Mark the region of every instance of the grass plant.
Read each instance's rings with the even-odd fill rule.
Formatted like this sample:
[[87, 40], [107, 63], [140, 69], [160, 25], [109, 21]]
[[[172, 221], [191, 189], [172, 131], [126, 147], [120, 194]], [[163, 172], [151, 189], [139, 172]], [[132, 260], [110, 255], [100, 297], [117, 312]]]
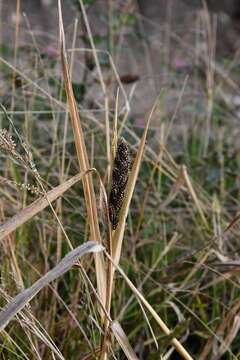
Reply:
[[[137, 76], [120, 77], [115, 63], [121, 38], [114, 30], [142, 23], [141, 19], [124, 9], [120, 15], [116, 14], [113, 0], [108, 1], [108, 49], [96, 47], [97, 38], [91, 28], [91, 17], [88, 12], [91, 2], [80, 0], [76, 2], [84, 30], [82, 40], [85, 47], [77, 47], [79, 21], [75, 20], [71, 44], [66, 38], [61, 0], [58, 0], [59, 30], [59, 56], [53, 59], [42, 57], [35, 34], [30, 31], [32, 44], [27, 50], [21, 44], [21, 27], [20, 22], [21, 0], [16, 2], [17, 21], [14, 31], [14, 46], [8, 55], [0, 53], [0, 71], [8, 79], [1, 103], [0, 136], [0, 359], [67, 359], [71, 360], [110, 359], [179, 359], [222, 360], [239, 359], [240, 324], [239, 317], [239, 214], [239, 150], [230, 137], [230, 126], [226, 117], [234, 123], [234, 110], [224, 94], [229, 91], [239, 94], [239, 87], [215, 56], [216, 27], [205, 6], [199, 27], [206, 23], [206, 52], [197, 55], [193, 48], [167, 29], [167, 45], [171, 36], [189, 56], [197, 56], [197, 64], [190, 74], [179, 77], [175, 72], [176, 84], [171, 88], [162, 88], [153, 100], [143, 126], [138, 126], [131, 112], [135, 84], [128, 94], [124, 82], [136, 81]], [[87, 86], [97, 85], [101, 95], [93, 100], [87, 99]], [[77, 83], [74, 65], [83, 68], [84, 85]], [[171, 79], [172, 65], [164, 63], [163, 67]], [[30, 71], [24, 71], [19, 60], [21, 56]], [[192, 126], [186, 127], [185, 119], [194, 119]], [[202, 98], [195, 99], [194, 94], [201, 89]], [[167, 104], [174, 103], [168, 113]], [[164, 61], [170, 58], [169, 48]], [[230, 62], [229, 69], [235, 69]], [[84, 58], [83, 64], [78, 60]]]

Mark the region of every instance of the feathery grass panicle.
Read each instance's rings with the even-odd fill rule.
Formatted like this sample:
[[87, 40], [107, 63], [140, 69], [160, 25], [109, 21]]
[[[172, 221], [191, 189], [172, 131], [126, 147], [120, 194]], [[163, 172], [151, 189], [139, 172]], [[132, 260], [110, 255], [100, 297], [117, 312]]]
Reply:
[[[13, 138], [11, 134], [5, 129], [0, 129], [0, 150], [4, 151], [5, 153], [9, 155], [18, 163], [22, 165], [26, 168], [30, 170], [33, 175], [36, 179], [40, 179], [40, 175], [33, 160], [33, 157], [28, 145], [21, 139], [21, 145], [24, 151], [24, 155], [21, 155], [16, 149], [16, 143]], [[16, 132], [15, 128], [14, 129]]]
[[119, 219], [119, 213], [121, 209], [123, 201], [126, 185], [128, 180], [129, 170], [130, 168], [129, 151], [127, 142], [122, 138], [118, 139], [118, 144], [116, 152], [112, 174], [112, 184], [109, 199], [109, 215], [113, 230], [116, 229]]
[[18, 188], [21, 190], [26, 190], [30, 192], [31, 194], [44, 195], [44, 193], [36, 186], [28, 183], [26, 184], [22, 183], [18, 183], [18, 182], [7, 179], [1, 176], [0, 177], [0, 184], [5, 184], [15, 188], [17, 187]]
[[5, 129], [0, 129], [0, 149], [5, 152], [14, 157], [17, 161], [21, 161], [22, 163], [23, 159], [22, 157], [16, 150], [16, 144], [13, 139], [12, 135], [8, 133], [9, 132]]

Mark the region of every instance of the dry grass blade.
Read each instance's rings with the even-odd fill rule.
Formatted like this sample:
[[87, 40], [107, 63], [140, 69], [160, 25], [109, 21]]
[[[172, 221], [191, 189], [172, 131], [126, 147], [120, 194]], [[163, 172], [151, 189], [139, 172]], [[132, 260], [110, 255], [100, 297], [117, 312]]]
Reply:
[[[237, 301], [234, 307], [230, 309], [230, 310], [222, 320], [219, 326], [215, 331], [218, 338], [222, 338], [219, 342], [217, 338], [211, 337], [209, 338], [204, 348], [199, 357], [199, 360], [205, 360], [212, 349], [215, 349], [215, 354], [212, 354], [211, 360], [216, 360], [220, 358], [228, 349], [231, 343], [236, 337], [236, 333], [239, 329], [240, 324], [239, 323], [239, 317], [240, 301]], [[230, 330], [224, 340], [224, 334], [229, 328], [230, 326]], [[219, 347], [217, 351], [218, 344]]]
[[[62, 67], [64, 79], [64, 84], [67, 96], [68, 105], [71, 119], [77, 155], [79, 164], [81, 171], [85, 171], [89, 168], [89, 164], [80, 118], [73, 92], [65, 48], [65, 39], [62, 16], [61, 5], [61, 1], [58, 0], [59, 18], [59, 27], [60, 35], [61, 53]], [[99, 243], [101, 242], [98, 219], [95, 195], [91, 175], [89, 175], [83, 181], [83, 187], [87, 210], [90, 229], [90, 234], [92, 239]], [[97, 279], [98, 291], [104, 303], [105, 303], [106, 286], [106, 276], [104, 264], [104, 260], [102, 254], [95, 254], [95, 260]]]
[[45, 196], [35, 201], [10, 219], [10, 220], [0, 226], [0, 240], [4, 239], [8, 235], [45, 208], [52, 202], [60, 196], [83, 177], [87, 172], [92, 171], [90, 170], [79, 174], [73, 177], [62, 184], [56, 187], [47, 193], [46, 192]]
[[236, 316], [234, 316], [232, 325], [228, 333], [224, 339], [223, 340], [217, 354], [211, 358], [213, 359], [211, 360], [218, 360], [227, 352], [238, 333], [240, 328], [240, 317], [238, 313]]
[[[141, 289], [144, 284], [145, 284], [159, 264], [160, 262], [163, 258], [172, 248], [175, 243], [179, 240], [180, 236], [176, 233], [175, 232], [172, 238], [164, 249], [163, 252], [161, 252], [156, 260], [142, 281], [139, 285], [138, 288]], [[128, 299], [127, 303], [122, 308], [118, 316], [118, 319], [122, 319], [124, 314], [124, 313], [133, 300], [134, 298], [134, 294], [132, 294]]]
[[[166, 335], [170, 335], [171, 331], [170, 330], [159, 316], [149, 303], [140, 292], [134, 285], [125, 273], [117, 263], [111, 259], [109, 255], [105, 252], [106, 256], [112, 261], [114, 266], [120, 273], [123, 277], [127, 284], [131, 289], [135, 295], [149, 311], [162, 330]], [[182, 357], [183, 359], [188, 360], [193, 360], [193, 359], [190, 354], [186, 351], [180, 342], [175, 338], [173, 338], [171, 342], [171, 343]]]
[[113, 121], [113, 128], [111, 145], [112, 149], [111, 158], [111, 167], [110, 169], [112, 175], [112, 173], [114, 160], [116, 152], [117, 144], [117, 139], [118, 133], [117, 135], [118, 119], [118, 115], [119, 97], [119, 87], [117, 90], [115, 105], [115, 109]]
[[[108, 258], [107, 264], [107, 268], [106, 275], [107, 273], [106, 282], [106, 293], [104, 307], [105, 305], [104, 311], [104, 315], [103, 326], [104, 332], [102, 336], [101, 343], [101, 359], [105, 359], [107, 355], [108, 351], [108, 329], [110, 321], [110, 312], [111, 306], [112, 288], [113, 284], [112, 280], [113, 276], [113, 268], [112, 263]], [[95, 171], [99, 179], [100, 189], [100, 195], [102, 207], [102, 214], [105, 231], [105, 234], [107, 246], [107, 250], [112, 258], [112, 238], [111, 225], [109, 217], [108, 199], [106, 193], [105, 188], [100, 175], [96, 169]]]
[[155, 335], [152, 327], [150, 323], [150, 320], [148, 318], [144, 308], [140, 300], [138, 299], [137, 299], [143, 315], [149, 329], [150, 333], [152, 337], [151, 341], [152, 340], [153, 340], [155, 344], [157, 351], [159, 348], [156, 336]]
[[15, 67], [2, 57], [0, 55], [0, 62], [2, 63], [10, 69], [17, 74], [29, 84], [30, 84], [41, 93], [46, 96], [46, 98], [50, 100], [55, 104], [59, 106], [60, 108], [65, 110], [65, 105], [61, 102], [49, 94], [43, 87], [39, 86], [37, 82], [33, 81], [31, 78], [24, 74], [25, 73], [19, 70], [19, 69]]
[[106, 147], [107, 167], [107, 171], [108, 183], [110, 179], [110, 136], [109, 115], [109, 98], [107, 92], [106, 86], [104, 81], [102, 72], [95, 45], [90, 25], [89, 23], [87, 14], [85, 8], [83, 0], [79, 0], [79, 2], [84, 22], [86, 28], [94, 59], [99, 78], [99, 81], [101, 85], [102, 91], [104, 95], [105, 117], [105, 125]]
[[12, 299], [10, 303], [6, 305], [2, 312], [0, 314], [0, 332], [4, 329], [10, 320], [20, 311], [21, 311], [26, 304], [45, 286], [65, 273], [85, 254], [91, 252], [98, 252], [103, 250], [103, 247], [95, 242], [90, 241], [73, 250], [66, 255], [56, 266], [37, 281], [30, 287], [22, 292]]
[[203, 224], [206, 229], [209, 229], [208, 223], [204, 214], [202, 207], [194, 189], [190, 180], [189, 175], [188, 175], [186, 166], [182, 166], [182, 172], [185, 182], [190, 194], [192, 197], [196, 207], [199, 213], [201, 220]]
[[240, 219], [240, 215], [237, 215], [224, 230], [223, 233], [226, 233], [227, 232], [234, 226], [238, 223]]
[[[116, 223], [112, 221], [112, 226], [114, 230], [116, 225], [117, 227], [113, 234], [112, 241], [112, 254], [109, 256], [114, 259], [118, 264], [120, 257], [121, 252], [125, 223], [132, 196], [135, 186], [141, 162], [142, 157], [147, 134], [151, 118], [157, 104], [157, 101], [156, 101], [150, 113], [139, 147], [133, 167], [128, 179], [127, 186], [124, 193], [125, 195], [121, 208], [119, 217], [117, 213], [117, 219]], [[106, 306], [109, 306], [108, 311], [110, 311], [111, 298], [112, 286], [114, 274], [112, 267], [108, 266], [109, 269], [108, 274], [108, 291], [107, 295], [108, 301], [106, 301]], [[108, 324], [107, 318], [105, 318], [105, 334], [102, 345], [101, 360], [107, 360], [107, 339], [106, 335]], [[113, 151], [113, 156], [115, 151], [114, 147], [117, 144], [114, 144], [116, 140], [115, 136], [116, 134], [116, 116], [115, 119], [115, 129], [113, 137]], [[121, 141], [122, 146], [126, 147], [124, 143]], [[113, 193], [116, 195], [116, 192]], [[122, 195], [120, 198], [122, 199]]]
[[[62, 70], [63, 68], [64, 83], [68, 101], [69, 110], [71, 118], [76, 149], [79, 163], [80, 167], [82, 171], [86, 171], [89, 167], [89, 163], [82, 129], [79, 115], [76, 103], [74, 96], [69, 72], [67, 59], [65, 49], [64, 32], [62, 22], [62, 17], [60, 14], [60, 28], [61, 50]], [[91, 177], [89, 177], [83, 181], [84, 192], [86, 200], [86, 203], [91, 230], [91, 233], [94, 239], [99, 240], [101, 235], [97, 235], [99, 232], [96, 225], [94, 225], [94, 215], [97, 219], [97, 210], [95, 215], [93, 209], [97, 207], [93, 205], [96, 203], [92, 184]], [[61, 6], [59, 0], [59, 12], [61, 15]]]
[[169, 194], [162, 204], [161, 205], [161, 210], [165, 209], [175, 198], [179, 192], [181, 188], [184, 184], [185, 183], [183, 175], [183, 169], [184, 168], [180, 167], [179, 174], [178, 178], [177, 178], [175, 183], [173, 185]]
[[[102, 214], [105, 231], [105, 234], [107, 246], [107, 250], [111, 257], [112, 257], [112, 240], [111, 225], [109, 217], [108, 200], [106, 191], [103, 182], [99, 173], [96, 169], [95, 172], [97, 175], [99, 181], [100, 187], [100, 194], [102, 209]], [[106, 294], [105, 311], [110, 315], [111, 296], [112, 294], [112, 280], [111, 282], [112, 276], [112, 263], [109, 259], [108, 261], [107, 268], [106, 289]], [[106, 316], [105, 315], [104, 329], [106, 329], [108, 325], [109, 321], [108, 317]]]
[[126, 335], [118, 321], [113, 321], [111, 324], [111, 329], [118, 343], [124, 352], [126, 356], [129, 360], [138, 360], [138, 358], [134, 352], [134, 351], [131, 346]]
[[118, 265], [118, 263], [120, 258], [123, 238], [126, 219], [129, 209], [130, 204], [135, 186], [143, 154], [146, 138], [151, 119], [158, 102], [158, 98], [154, 104], [150, 112], [139, 147], [137, 152], [136, 157], [129, 176], [127, 185], [125, 191], [125, 195], [119, 217], [119, 222], [117, 227], [113, 235], [113, 258]]
[[[21, 322], [21, 326], [29, 331], [30, 331], [44, 343], [59, 359], [64, 360], [65, 360], [65, 357], [63, 356], [58, 348], [48, 334], [44, 333], [38, 326], [25, 315], [25, 313], [21, 312], [21, 315], [23, 318]], [[2, 332], [5, 333], [5, 331]]]

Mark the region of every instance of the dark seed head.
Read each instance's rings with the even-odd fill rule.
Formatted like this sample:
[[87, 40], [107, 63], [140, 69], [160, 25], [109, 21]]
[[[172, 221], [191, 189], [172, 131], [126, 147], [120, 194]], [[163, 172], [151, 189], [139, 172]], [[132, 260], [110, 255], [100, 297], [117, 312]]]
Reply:
[[112, 176], [112, 185], [109, 198], [109, 215], [113, 230], [116, 229], [119, 219], [119, 213], [121, 209], [123, 201], [125, 189], [127, 184], [130, 165], [128, 146], [124, 139], [120, 138], [118, 144], [114, 161]]

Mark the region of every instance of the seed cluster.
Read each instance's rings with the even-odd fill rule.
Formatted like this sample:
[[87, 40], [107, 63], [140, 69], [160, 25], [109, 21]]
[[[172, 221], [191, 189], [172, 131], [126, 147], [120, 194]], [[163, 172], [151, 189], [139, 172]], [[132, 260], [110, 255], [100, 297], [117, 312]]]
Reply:
[[114, 160], [114, 164], [112, 174], [112, 185], [109, 198], [109, 215], [113, 230], [116, 229], [119, 221], [119, 213], [121, 209], [123, 201], [125, 189], [127, 184], [130, 165], [128, 146], [124, 139], [120, 138], [118, 142], [115, 159]]
[[25, 168], [30, 169], [35, 178], [40, 178], [40, 174], [39, 174], [33, 161], [32, 153], [30, 151], [26, 143], [22, 141], [21, 144], [24, 150], [25, 154], [21, 155], [16, 149], [16, 144], [11, 134], [10, 135], [6, 129], [0, 129], [0, 150], [2, 150], [6, 153], [7, 153], [11, 156], [19, 163], [25, 167]]

